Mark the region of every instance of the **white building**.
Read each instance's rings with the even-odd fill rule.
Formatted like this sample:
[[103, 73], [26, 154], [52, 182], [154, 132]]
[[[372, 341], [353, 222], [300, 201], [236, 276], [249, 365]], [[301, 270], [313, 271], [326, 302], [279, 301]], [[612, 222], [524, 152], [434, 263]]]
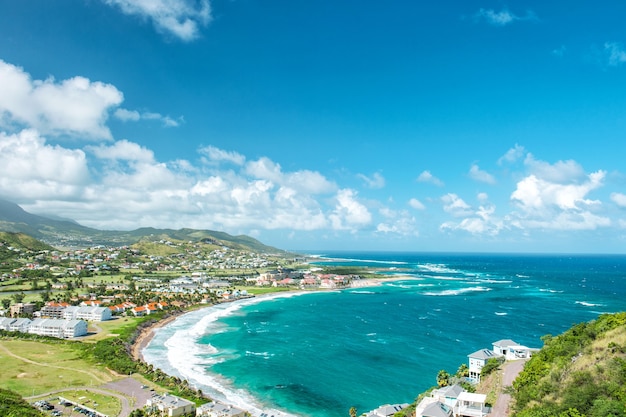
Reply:
[[491, 411], [490, 408], [485, 406], [486, 398], [485, 394], [470, 393], [468, 392], [462, 392], [459, 396], [456, 404], [454, 408], [454, 416], [473, 417], [484, 417]]
[[482, 349], [468, 355], [469, 361], [469, 380], [475, 383], [480, 383], [481, 371], [484, 366], [489, 359], [500, 357], [496, 353], [488, 349]]
[[459, 395], [466, 390], [461, 386], [457, 384], [452, 385], [439, 388], [432, 391], [430, 396], [440, 402], [446, 405], [451, 408], [456, 404]]
[[163, 415], [170, 417], [174, 417], [195, 412], [196, 407], [194, 403], [185, 399], [168, 394], [164, 394], [162, 395], [155, 395], [146, 401], [146, 406], [158, 410]]
[[454, 385], [437, 389], [432, 391], [430, 396], [423, 398], [416, 407], [415, 416], [418, 417], [485, 417], [491, 412], [491, 408], [485, 405], [486, 395], [482, 394], [477, 394], [466, 392], [460, 385]]
[[86, 306], [82, 307], [76, 306], [68, 306], [63, 312], [63, 319], [73, 320], [80, 319], [90, 321], [106, 321], [111, 319], [112, 313], [110, 309], [106, 307], [98, 307]]
[[493, 343], [493, 351], [498, 355], [504, 356], [506, 360], [516, 360], [530, 358], [531, 356], [531, 349], [525, 346], [520, 345], [514, 341], [509, 339], [505, 339]]
[[387, 417], [392, 416], [396, 413], [409, 406], [410, 405], [405, 403], [403, 404], [399, 404], [389, 405], [389, 404], [381, 406], [376, 409], [371, 411], [364, 416], [369, 417]]
[[0, 330], [11, 331], [23, 332], [27, 332], [29, 326], [32, 321], [27, 318], [14, 318], [9, 317], [5, 318], [0, 318]]
[[445, 404], [432, 397], [424, 397], [416, 407], [415, 416], [418, 417], [452, 417], [452, 408]]
[[217, 402], [210, 402], [200, 406], [196, 410], [196, 416], [207, 417], [245, 417], [247, 414], [245, 410], [229, 405]]
[[88, 325], [86, 321], [82, 320], [72, 320], [50, 319], [45, 319], [40, 318], [33, 320], [28, 329], [28, 333], [59, 338], [71, 338], [83, 336], [87, 334]]

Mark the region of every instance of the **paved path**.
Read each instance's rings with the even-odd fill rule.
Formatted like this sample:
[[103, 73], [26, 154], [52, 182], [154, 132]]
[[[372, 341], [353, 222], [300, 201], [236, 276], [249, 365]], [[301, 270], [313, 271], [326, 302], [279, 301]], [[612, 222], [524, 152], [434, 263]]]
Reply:
[[[502, 386], [503, 391], [507, 387], [511, 386], [517, 376], [523, 368], [526, 361], [524, 360], [505, 362], [503, 369]], [[508, 417], [509, 413], [509, 406], [511, 399], [511, 395], [501, 391], [489, 416], [492, 417]]]

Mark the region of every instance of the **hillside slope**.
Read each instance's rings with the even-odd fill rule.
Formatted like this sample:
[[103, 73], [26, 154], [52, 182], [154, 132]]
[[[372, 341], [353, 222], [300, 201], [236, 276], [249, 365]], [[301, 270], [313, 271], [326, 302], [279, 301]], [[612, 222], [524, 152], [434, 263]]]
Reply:
[[581, 416], [594, 417], [626, 417], [626, 313], [604, 314], [595, 321], [577, 324], [559, 336], [544, 336], [544, 348], [531, 358], [513, 384], [515, 404], [515, 417], [577, 417]]
[[202, 241], [216, 245], [228, 247], [232, 249], [266, 253], [286, 254], [285, 251], [266, 245], [251, 237], [243, 235], [233, 236], [224, 232], [208, 230], [184, 229], [177, 230], [167, 229], [141, 228], [131, 231], [104, 231], [83, 226], [72, 220], [58, 220], [32, 214], [25, 211], [18, 205], [8, 201], [0, 199], [0, 231], [15, 233], [23, 233], [57, 248], [68, 247], [80, 248], [97, 245], [114, 246], [130, 245], [146, 239], [152, 240], [156, 239], [186, 241]]

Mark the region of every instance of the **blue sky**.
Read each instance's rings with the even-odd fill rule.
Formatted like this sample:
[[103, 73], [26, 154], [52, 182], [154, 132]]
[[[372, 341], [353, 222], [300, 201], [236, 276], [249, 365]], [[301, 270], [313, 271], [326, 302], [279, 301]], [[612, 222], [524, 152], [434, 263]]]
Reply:
[[211, 229], [253, 236], [268, 244], [291, 250], [367, 249], [372, 250], [626, 253], [626, 70], [626, 3], [616, 1], [533, 2], [470, 1], [422, 2], [408, 1], [375, 2], [219, 0], [23, 0], [0, 2], [0, 197], [16, 202], [32, 213], [59, 215], [95, 228], [125, 230], [146, 227]]

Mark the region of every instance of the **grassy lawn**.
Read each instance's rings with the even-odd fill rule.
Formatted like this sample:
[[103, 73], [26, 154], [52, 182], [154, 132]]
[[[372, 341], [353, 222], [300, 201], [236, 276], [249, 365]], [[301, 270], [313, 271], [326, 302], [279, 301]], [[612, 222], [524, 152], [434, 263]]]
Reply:
[[133, 317], [124, 317], [118, 316], [110, 320], [96, 323], [90, 322], [89, 332], [91, 332], [95, 325], [101, 330], [94, 334], [85, 337], [84, 340], [89, 342], [93, 342], [105, 339], [111, 337], [117, 337], [123, 330], [134, 329], [137, 325], [137, 323], [140, 319]]
[[294, 288], [276, 287], [258, 287], [254, 286], [250, 287], [246, 287], [236, 286], [237, 289], [242, 290], [246, 290], [249, 294], [258, 295], [283, 292], [288, 291], [294, 291]]
[[23, 396], [30, 396], [70, 387], [99, 385], [117, 378], [101, 366], [95, 366], [79, 357], [79, 350], [66, 344], [58, 343], [47, 343], [39, 341], [5, 340], [0, 340], [0, 385], [17, 392]]

